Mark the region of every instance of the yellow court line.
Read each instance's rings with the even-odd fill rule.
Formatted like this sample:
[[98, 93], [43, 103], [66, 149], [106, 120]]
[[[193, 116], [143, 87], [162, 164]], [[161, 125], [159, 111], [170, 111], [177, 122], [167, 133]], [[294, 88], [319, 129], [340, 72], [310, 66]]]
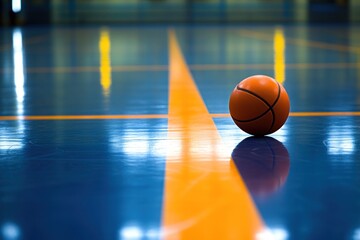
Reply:
[[255, 235], [263, 229], [264, 224], [249, 194], [228, 153], [222, 150], [221, 138], [200, 94], [193, 80], [190, 72], [182, 54], [174, 32], [170, 30], [169, 37], [169, 51], [170, 55], [169, 72], [169, 103], [168, 126], [168, 151], [166, 163], [165, 184], [163, 207], [163, 217], [162, 222], [164, 239], [254, 239]]

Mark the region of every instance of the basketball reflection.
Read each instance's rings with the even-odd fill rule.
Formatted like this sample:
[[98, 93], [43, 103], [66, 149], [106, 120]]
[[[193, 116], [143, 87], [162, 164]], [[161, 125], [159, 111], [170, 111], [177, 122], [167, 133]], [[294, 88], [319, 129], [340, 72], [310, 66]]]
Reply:
[[268, 137], [248, 137], [239, 143], [233, 151], [232, 154], [232, 158], [238, 170], [251, 194], [256, 197], [265, 197], [279, 190], [285, 183], [288, 175], [290, 166], [289, 153], [283, 144], [274, 138]]

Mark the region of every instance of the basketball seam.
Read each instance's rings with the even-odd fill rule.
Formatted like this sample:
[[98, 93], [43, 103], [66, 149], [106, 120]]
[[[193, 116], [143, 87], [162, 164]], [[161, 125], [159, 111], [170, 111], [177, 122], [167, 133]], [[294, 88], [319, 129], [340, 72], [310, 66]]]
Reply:
[[275, 106], [279, 99], [280, 98], [281, 88], [278, 82], [276, 82], [278, 86], [278, 93], [277, 97], [272, 105], [271, 105], [264, 99], [262, 97], [251, 91], [243, 88], [240, 88], [237, 84], [236, 88], [237, 90], [246, 92], [256, 97], [266, 104], [268, 107], [268, 108], [265, 112], [254, 118], [246, 120], [241, 120], [237, 119], [232, 116], [232, 118], [236, 121], [241, 123], [250, 122], [258, 119], [262, 117], [270, 111], [271, 111], [273, 117], [272, 119], [272, 123], [268, 131], [270, 131], [273, 127], [275, 123], [275, 116], [273, 108]]
[[274, 114], [273, 107], [275, 106], [279, 99], [281, 94], [281, 88], [279, 83], [277, 82], [276, 82], [278, 86], [278, 95], [276, 99], [272, 105], [271, 104], [271, 109], [273, 116], [273, 121], [270, 128], [269, 128], [268, 132], [271, 131], [271, 130], [273, 127], [275, 123], [275, 119], [276, 115]]

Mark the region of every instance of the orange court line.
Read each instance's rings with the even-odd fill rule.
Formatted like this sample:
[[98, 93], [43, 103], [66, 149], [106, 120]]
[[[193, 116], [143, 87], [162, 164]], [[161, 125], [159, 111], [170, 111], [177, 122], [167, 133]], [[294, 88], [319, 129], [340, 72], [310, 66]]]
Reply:
[[228, 153], [222, 150], [222, 142], [219, 134], [193, 79], [179, 47], [174, 31], [169, 31], [169, 38], [169, 103], [168, 126], [168, 151], [166, 163], [165, 184], [163, 204], [162, 233], [164, 239], [254, 239], [257, 233], [261, 232], [265, 226], [257, 210], [244, 183]]

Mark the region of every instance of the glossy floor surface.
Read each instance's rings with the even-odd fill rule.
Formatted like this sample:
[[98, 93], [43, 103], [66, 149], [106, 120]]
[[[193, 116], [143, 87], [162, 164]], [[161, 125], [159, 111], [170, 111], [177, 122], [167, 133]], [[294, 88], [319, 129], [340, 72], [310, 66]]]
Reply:
[[[294, 239], [360, 239], [360, 26], [248, 26], [104, 27], [34, 27], [1, 29], [0, 48], [0, 239]], [[238, 129], [228, 114], [229, 95], [239, 81], [253, 74], [271, 75], [287, 89], [291, 102], [291, 113], [285, 125], [269, 137], [253, 138]]]

